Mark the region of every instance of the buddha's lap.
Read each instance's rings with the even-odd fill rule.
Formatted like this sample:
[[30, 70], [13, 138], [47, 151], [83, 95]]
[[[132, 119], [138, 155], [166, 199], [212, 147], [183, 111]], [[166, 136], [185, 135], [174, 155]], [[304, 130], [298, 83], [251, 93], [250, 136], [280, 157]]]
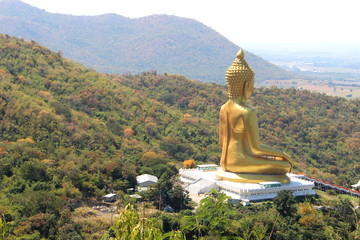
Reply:
[[242, 157], [232, 158], [230, 157], [224, 161], [224, 170], [235, 172], [249, 173], [270, 174], [283, 174], [287, 173], [291, 169], [291, 165], [288, 161], [284, 160], [278, 160], [268, 159], [257, 157], [246, 157], [248, 158]]

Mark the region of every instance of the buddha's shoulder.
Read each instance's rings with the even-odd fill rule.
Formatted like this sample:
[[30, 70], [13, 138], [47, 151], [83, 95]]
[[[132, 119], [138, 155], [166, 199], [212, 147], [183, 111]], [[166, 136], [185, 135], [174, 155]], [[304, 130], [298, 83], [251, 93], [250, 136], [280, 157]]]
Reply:
[[251, 115], [256, 114], [255, 110], [252, 108], [248, 106], [239, 106], [238, 109], [240, 111], [244, 114]]
[[244, 105], [238, 104], [230, 100], [223, 105], [222, 106], [220, 112], [230, 112], [244, 114], [255, 114], [255, 110], [252, 108], [246, 105]]
[[251, 107], [247, 106], [246, 108], [249, 113], [256, 113], [256, 110]]

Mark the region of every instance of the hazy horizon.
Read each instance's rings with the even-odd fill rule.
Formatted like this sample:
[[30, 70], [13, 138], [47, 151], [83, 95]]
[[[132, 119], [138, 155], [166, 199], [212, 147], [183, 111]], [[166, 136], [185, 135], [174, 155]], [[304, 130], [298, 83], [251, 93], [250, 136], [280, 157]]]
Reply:
[[219, 2], [208, 2], [204, 0], [193, 1], [187, 0], [176, 2], [161, 0], [146, 1], [142, 0], [137, 0], [124, 2], [112, 0], [92, 1], [79, 0], [75, 1], [67, 0], [21, 0], [26, 3], [49, 12], [77, 15], [99, 15], [109, 13], [114, 13], [126, 17], [135, 18], [159, 14], [165, 14], [194, 19], [212, 28], [236, 44], [246, 49], [258, 48], [262, 46], [269, 47], [276, 47], [297, 46], [302, 48], [317, 45], [323, 47], [329, 45], [333, 45], [356, 48], [360, 48], [360, 32], [356, 31], [360, 16], [357, 12], [360, 6], [360, 2], [356, 0], [345, 0], [340, 5], [338, 1], [326, 0], [313, 1], [309, 0], [296, 0], [292, 1], [282, 0], [267, 1], [263, 0], [246, 1], [242, 0], [226, 0]]

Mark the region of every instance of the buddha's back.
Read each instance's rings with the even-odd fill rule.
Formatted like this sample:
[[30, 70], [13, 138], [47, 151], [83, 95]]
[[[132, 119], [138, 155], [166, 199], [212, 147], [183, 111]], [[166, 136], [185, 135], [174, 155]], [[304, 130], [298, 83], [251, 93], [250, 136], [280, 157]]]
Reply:
[[[229, 95], [229, 100], [221, 107], [220, 114], [220, 136], [219, 140], [222, 151], [220, 164], [226, 176], [226, 172], [236, 173], [239, 177], [235, 177], [234, 181], [253, 182], [261, 181], [265, 180], [274, 181], [274, 179], [284, 182], [288, 181], [286, 174], [291, 170], [292, 164], [287, 155], [281, 151], [273, 149], [268, 146], [260, 144], [257, 119], [255, 111], [245, 103], [247, 98], [251, 95], [254, 85], [254, 74], [243, 58], [243, 53], [239, 52], [237, 58], [228, 70], [226, 76]], [[219, 173], [218, 176], [224, 179], [229, 177], [225, 177], [223, 173]], [[243, 176], [239, 175], [246, 174]]]

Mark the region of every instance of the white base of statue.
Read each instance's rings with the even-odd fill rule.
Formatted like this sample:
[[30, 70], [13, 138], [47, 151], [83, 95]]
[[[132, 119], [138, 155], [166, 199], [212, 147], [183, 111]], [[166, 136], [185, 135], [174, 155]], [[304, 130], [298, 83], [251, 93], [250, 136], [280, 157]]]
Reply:
[[[233, 178], [238, 176], [228, 172], [221, 172], [220, 168], [206, 171], [197, 169], [179, 169], [180, 180], [184, 183], [183, 188], [193, 194], [202, 194], [210, 192], [212, 188], [224, 193], [233, 201], [239, 201], [246, 202], [270, 200], [276, 197], [280, 191], [287, 190], [292, 192], [294, 196], [309, 196], [316, 195], [316, 193], [313, 189], [314, 187], [314, 183], [303, 179], [301, 179], [302, 175], [291, 174], [287, 174], [285, 178], [289, 179], [288, 183], [283, 183], [280, 181], [265, 179], [260, 183], [258, 178], [256, 183], [247, 183], [231, 181], [226, 180], [226, 178]], [[223, 178], [219, 178], [219, 174]]]

